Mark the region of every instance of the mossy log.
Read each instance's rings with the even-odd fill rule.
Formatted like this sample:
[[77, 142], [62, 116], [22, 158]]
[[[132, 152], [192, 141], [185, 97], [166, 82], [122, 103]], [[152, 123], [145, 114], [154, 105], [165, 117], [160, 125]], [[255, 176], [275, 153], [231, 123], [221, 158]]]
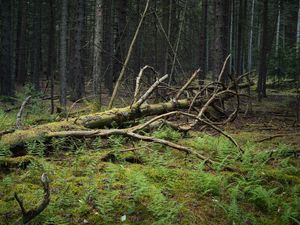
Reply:
[[[20, 130], [16, 130], [15, 132], [3, 135], [1, 138], [1, 143], [12, 148], [19, 146], [23, 146], [27, 142], [39, 138], [52, 136], [51, 135], [53, 132], [78, 130], [88, 130], [97, 128], [98, 129], [110, 127], [114, 124], [119, 125], [125, 122], [131, 121], [137, 119], [148, 116], [157, 115], [168, 112], [180, 109], [188, 109], [190, 105], [192, 100], [188, 99], [184, 99], [174, 102], [172, 101], [163, 103], [151, 104], [143, 104], [138, 109], [135, 105], [122, 108], [115, 108], [107, 111], [90, 114], [81, 116], [77, 118], [72, 118], [67, 121], [62, 121], [49, 123], [26, 129]], [[201, 104], [200, 102], [197, 104]]]

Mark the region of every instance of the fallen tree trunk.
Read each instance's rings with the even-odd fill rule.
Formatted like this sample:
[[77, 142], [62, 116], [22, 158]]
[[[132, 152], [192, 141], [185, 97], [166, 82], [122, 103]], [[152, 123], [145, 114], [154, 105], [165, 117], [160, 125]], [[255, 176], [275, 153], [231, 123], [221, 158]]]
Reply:
[[[201, 107], [198, 115], [187, 114], [181, 113], [181, 115], [194, 120], [189, 129], [191, 129], [199, 122], [205, 125], [208, 125], [219, 132], [222, 131], [215, 126], [221, 122], [226, 114], [223, 107], [218, 110], [217, 111], [213, 104], [222, 102], [223, 106], [225, 101], [233, 97], [237, 99], [237, 106], [230, 115], [225, 121], [220, 124], [226, 123], [236, 116], [239, 106], [239, 98], [238, 87], [234, 81], [234, 86], [225, 87], [225, 85], [219, 82], [214, 82], [203, 87], [200, 90], [194, 97], [183, 99], [178, 99], [183, 91], [189, 86], [194, 78], [201, 70], [197, 70], [187, 82], [170, 101], [153, 104], [144, 103], [153, 92], [169, 75], [165, 75], [158, 80], [137, 100], [138, 90], [135, 94], [135, 99], [131, 106], [120, 108], [116, 108], [106, 111], [81, 116], [67, 120], [39, 125], [28, 129], [18, 130], [12, 133], [5, 134], [1, 136], [1, 145], [8, 147], [18, 156], [18, 149], [24, 150], [23, 146], [30, 141], [43, 138], [47, 139], [56, 137], [105, 136], [113, 135], [117, 134], [121, 135], [125, 135], [142, 140], [160, 143], [187, 153], [192, 153], [197, 155], [193, 150], [161, 139], [156, 139], [152, 137], [143, 136], [138, 133], [133, 133], [139, 131], [139, 125], [134, 128], [114, 129], [107, 129], [115, 126], [124, 127], [125, 122], [132, 122], [144, 117], [157, 115], [168, 116], [178, 114], [175, 111], [187, 109], [190, 113], [191, 108]], [[238, 147], [237, 143], [230, 136], [222, 133], [228, 138]], [[200, 154], [198, 158], [205, 159]]]
[[[112, 124], [119, 125], [125, 122], [141, 118], [143, 117], [157, 115], [176, 110], [181, 109], [188, 109], [192, 101], [191, 99], [183, 99], [176, 102], [167, 102], [155, 104], [144, 104], [137, 108], [133, 105], [132, 107], [116, 108], [106, 111], [87, 115], [81, 116], [77, 118], [72, 118], [67, 121], [62, 121], [44, 124], [33, 127], [28, 129], [20, 130], [16, 130], [15, 132], [3, 135], [0, 142], [4, 145], [10, 146], [12, 148], [23, 145], [27, 142], [41, 137], [45, 137], [49, 136], [54, 132], [66, 131], [79, 130], [86, 130], [94, 128], [100, 128], [111, 127]], [[195, 107], [198, 104], [203, 104], [200, 102], [196, 102]]]

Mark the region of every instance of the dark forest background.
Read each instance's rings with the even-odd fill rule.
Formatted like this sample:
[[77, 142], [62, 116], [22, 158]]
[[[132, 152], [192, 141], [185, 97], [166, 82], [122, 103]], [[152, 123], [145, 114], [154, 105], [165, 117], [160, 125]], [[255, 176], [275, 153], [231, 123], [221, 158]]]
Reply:
[[[150, 5], [133, 49], [129, 64], [126, 68], [125, 83], [130, 90], [141, 67], [147, 64], [153, 66], [161, 75], [170, 74], [169, 83], [185, 78], [198, 67], [202, 68], [201, 79], [216, 79], [227, 56], [231, 54], [230, 62], [226, 74], [237, 76], [255, 70], [258, 76], [257, 91], [259, 99], [266, 96], [266, 78], [279, 79], [287, 77], [297, 80], [297, 70], [299, 71], [297, 56], [297, 32], [299, 1], [295, 0], [198, 0], [151, 0]], [[59, 95], [61, 104], [66, 105], [66, 96], [75, 101], [87, 95], [97, 96], [101, 93], [112, 94], [114, 84], [118, 77], [146, 3], [144, 0], [60, 0], [1, 0], [1, 19], [0, 96], [13, 96], [16, 90], [26, 84], [30, 84], [37, 90]]]

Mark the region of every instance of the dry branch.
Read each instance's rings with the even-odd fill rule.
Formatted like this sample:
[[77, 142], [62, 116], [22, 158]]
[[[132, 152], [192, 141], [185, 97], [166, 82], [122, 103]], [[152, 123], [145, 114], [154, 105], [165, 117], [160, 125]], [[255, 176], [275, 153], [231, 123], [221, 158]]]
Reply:
[[125, 73], [126, 68], [129, 62], [133, 48], [133, 47], [135, 43], [141, 27], [145, 17], [148, 10], [150, 0], [147, 0], [145, 8], [139, 23], [133, 38], [129, 47], [129, 49], [126, 58], [119, 76], [114, 89], [113, 92], [111, 99], [109, 103], [109, 109], [111, 109], [113, 105], [120, 83]]
[[156, 72], [153, 67], [147, 65], [143, 67], [140, 71], [136, 80], [136, 85], [134, 95], [134, 99], [133, 103], [136, 103], [138, 94], [140, 89], [140, 82], [144, 72], [147, 69], [151, 69], [155, 74]]
[[17, 225], [26, 224], [37, 216], [47, 207], [50, 202], [50, 195], [49, 180], [46, 174], [44, 172], [41, 177], [41, 181], [43, 186], [44, 192], [44, 196], [42, 201], [37, 207], [32, 209], [28, 211], [25, 208], [23, 202], [19, 197], [17, 193], [14, 194], [15, 198], [19, 205], [22, 213], [22, 217], [15, 223]]
[[26, 105], [29, 101], [31, 98], [31, 96], [28, 96], [23, 102], [20, 108], [20, 109], [17, 114], [16, 121], [16, 128], [19, 129], [21, 128], [22, 124], [22, 115]]
[[179, 91], [176, 95], [175, 97], [175, 101], [177, 101], [178, 100], [180, 96], [193, 81], [198, 75], [200, 73], [201, 69], [199, 67], [199, 69], [195, 71], [193, 75], [191, 77], [186, 83]]

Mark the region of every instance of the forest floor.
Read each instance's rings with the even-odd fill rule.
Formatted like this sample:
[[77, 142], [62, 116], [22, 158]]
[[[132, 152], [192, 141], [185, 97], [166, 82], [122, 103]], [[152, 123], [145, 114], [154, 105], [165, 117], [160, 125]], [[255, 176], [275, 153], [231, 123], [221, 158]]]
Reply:
[[[40, 180], [41, 174], [46, 172], [50, 178], [51, 198], [49, 206], [29, 224], [185, 224], [300, 224], [300, 125], [295, 119], [295, 95], [272, 90], [262, 103], [253, 102], [253, 113], [245, 116], [242, 112], [233, 123], [227, 125], [224, 129], [235, 138], [244, 150], [243, 154], [225, 138], [212, 132], [204, 133], [196, 130], [184, 135], [169, 128], [163, 127], [153, 132], [154, 136], [174, 141], [183, 145], [192, 147], [196, 150], [222, 162], [221, 165], [208, 169], [203, 162], [193, 156], [156, 144], [134, 141], [118, 136], [112, 136], [108, 139], [75, 139], [63, 138], [55, 139], [46, 144], [38, 140], [26, 144], [28, 154], [20, 157], [11, 157], [9, 152], [0, 149], [0, 213], [0, 224], [11, 224], [22, 215], [14, 195], [15, 191], [23, 198], [25, 209], [33, 208], [42, 198], [43, 192]], [[51, 116], [43, 111], [34, 100], [25, 119], [25, 127], [57, 119], [57, 115]], [[14, 125], [16, 111], [6, 112], [0, 109], [0, 127], [4, 130]], [[226, 170], [226, 165], [237, 170]]]

